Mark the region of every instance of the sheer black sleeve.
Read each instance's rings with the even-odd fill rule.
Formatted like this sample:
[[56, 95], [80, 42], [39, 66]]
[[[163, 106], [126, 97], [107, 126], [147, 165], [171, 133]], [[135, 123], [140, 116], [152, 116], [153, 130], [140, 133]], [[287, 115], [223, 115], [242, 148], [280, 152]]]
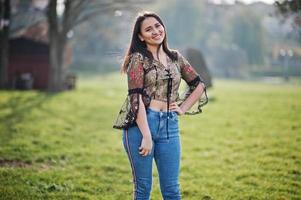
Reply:
[[202, 95], [194, 106], [188, 111], [184, 114], [197, 114], [202, 112], [202, 108], [206, 103], [207, 105], [208, 100], [205, 83], [201, 77], [184, 57], [178, 52], [178, 60], [180, 67], [181, 73], [181, 77], [184, 79], [188, 86], [183, 94], [181, 94], [178, 103], [182, 104], [195, 89], [200, 83], [204, 87], [204, 91]]
[[120, 111], [116, 121], [113, 127], [118, 129], [127, 128], [136, 124], [136, 121], [139, 108], [139, 97], [140, 93], [142, 96], [144, 89], [143, 90], [144, 80], [143, 58], [143, 57], [140, 53], [135, 53], [131, 55], [129, 63], [127, 72], [128, 84], [128, 94], [126, 99]]
[[129, 65], [127, 73], [128, 79], [128, 92], [130, 103], [131, 111], [136, 119], [139, 108], [139, 94], [143, 94], [144, 74], [143, 66], [142, 61], [142, 55], [138, 53], [134, 53], [136, 54], [133, 54], [131, 59]]

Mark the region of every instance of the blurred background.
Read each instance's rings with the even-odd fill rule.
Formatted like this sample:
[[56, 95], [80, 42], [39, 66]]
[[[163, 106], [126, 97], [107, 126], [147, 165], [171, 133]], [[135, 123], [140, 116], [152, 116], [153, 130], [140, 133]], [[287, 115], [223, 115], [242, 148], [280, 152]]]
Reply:
[[[239, 0], [47, 0], [0, 0], [0, 200], [41, 199], [82, 199], [119, 200], [130, 199], [133, 189], [130, 165], [122, 144], [121, 131], [111, 128], [127, 94], [127, 75], [120, 76], [119, 70], [130, 39], [134, 21], [138, 11], [147, 10], [158, 13], [165, 24], [170, 48], [179, 50], [202, 76], [208, 86], [209, 103], [203, 108], [203, 114], [193, 116], [181, 115], [180, 128], [182, 149], [180, 182], [183, 199], [192, 200], [246, 199], [301, 200], [301, 194], [301, 39], [301, 0]], [[154, 175], [152, 200], [161, 199], [158, 176], [154, 166]]]
[[[301, 30], [300, 1], [279, 1], [267, 0], [257, 1], [247, 0], [243, 1], [219, 0], [168, 0], [164, 1], [148, 0], [103, 1], [99, 0], [88, 1], [40, 0], [1, 0], [1, 88], [31, 88], [53, 90], [60, 90], [74, 87], [77, 77], [84, 75], [96, 75], [119, 70], [125, 52], [130, 40], [134, 20], [137, 12], [144, 10], [154, 11], [160, 15], [165, 23], [168, 35], [168, 41], [170, 48], [178, 49], [184, 53], [194, 65], [200, 65], [210, 71], [204, 76], [218, 78], [251, 79], [261, 79], [274, 82], [288, 81], [292, 78], [299, 78], [301, 74]], [[193, 53], [188, 53], [190, 48]], [[197, 57], [195, 62], [192, 57]]]

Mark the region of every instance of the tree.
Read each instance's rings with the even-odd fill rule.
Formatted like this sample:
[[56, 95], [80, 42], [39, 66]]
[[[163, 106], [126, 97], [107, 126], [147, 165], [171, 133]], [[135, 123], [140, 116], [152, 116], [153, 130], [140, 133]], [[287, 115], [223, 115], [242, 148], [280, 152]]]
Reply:
[[301, 1], [299, 0], [279, 0], [274, 2], [276, 3], [274, 4], [277, 8], [278, 12], [278, 14], [281, 14], [284, 19], [285, 20], [291, 18], [293, 19], [293, 27], [297, 33], [298, 35], [299, 43], [301, 43]]
[[[63, 65], [64, 59], [64, 49], [66, 45], [68, 40], [68, 36], [74, 27], [96, 15], [116, 10], [116, 9], [129, 8], [133, 7], [132, 3], [146, 3], [151, 1], [149, 0], [141, 0], [136, 2], [129, 0], [119, 1], [121, 0], [113, 0], [109, 1], [93, 0], [88, 1], [86, 0], [51, 0], [49, 2], [47, 16], [48, 16], [49, 28], [50, 54], [50, 63], [51, 67], [49, 81], [49, 91], [59, 91], [63, 89], [64, 80], [65, 72]], [[60, 10], [57, 8], [62, 8]]]
[[10, 14], [10, 0], [1, 0], [0, 3], [0, 47], [1, 45], [0, 52], [0, 88], [5, 88], [7, 80], [7, 70], [8, 54], [9, 42], [8, 44], [9, 34]]
[[275, 4], [279, 10], [282, 14], [295, 13], [300, 12], [301, 10], [301, 1], [299, 0], [279, 0], [281, 1], [277, 0], [279, 1], [275, 1]]

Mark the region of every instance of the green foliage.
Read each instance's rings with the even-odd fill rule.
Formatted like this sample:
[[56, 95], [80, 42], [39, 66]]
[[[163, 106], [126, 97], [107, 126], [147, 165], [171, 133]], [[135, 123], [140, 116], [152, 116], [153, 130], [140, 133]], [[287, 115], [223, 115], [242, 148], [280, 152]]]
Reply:
[[288, 20], [291, 18], [293, 18], [292, 22], [294, 33], [293, 31], [292, 37], [296, 39], [300, 44], [301, 42], [301, 14], [300, 16], [301, 8], [301, 1], [299, 0], [277, 0], [279, 1], [275, 1], [275, 5], [278, 11], [282, 16], [282, 20], [284, 19]]
[[[112, 125], [126, 94], [126, 77], [115, 74], [105, 76], [81, 79], [77, 90], [55, 94], [32, 91], [25, 92], [13, 91], [0, 91], [0, 199], [8, 200], [13, 199], [101, 199], [106, 200], [131, 199], [132, 185], [130, 166], [122, 146], [120, 131], [112, 129]], [[300, 124], [301, 118], [300, 85], [272, 85], [268, 84], [217, 80], [213, 89], [209, 91], [210, 101], [200, 116], [180, 116], [180, 125], [182, 144], [181, 186], [183, 198], [191, 200], [212, 199], [301, 199], [301, 173], [301, 145]], [[161, 199], [159, 189], [157, 174], [154, 170], [154, 178], [152, 199]]]
[[300, 0], [277, 0], [279, 1], [275, 1], [275, 4], [281, 13], [285, 14], [287, 13], [294, 12], [296, 13], [300, 11], [301, 9], [301, 4]]

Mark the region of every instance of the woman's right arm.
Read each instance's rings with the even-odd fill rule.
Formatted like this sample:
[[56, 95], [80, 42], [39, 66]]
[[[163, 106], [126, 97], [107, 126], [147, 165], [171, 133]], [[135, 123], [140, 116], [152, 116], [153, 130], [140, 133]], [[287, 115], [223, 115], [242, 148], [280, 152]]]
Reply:
[[146, 110], [140, 94], [139, 97], [139, 108], [137, 116], [136, 122], [143, 136], [141, 145], [139, 149], [141, 155], [145, 156], [151, 153], [152, 147], [152, 139], [151, 134], [148, 123], [146, 115]]
[[152, 140], [150, 131], [147, 120], [146, 114], [146, 110], [144, 104], [142, 100], [143, 88], [144, 76], [144, 72], [142, 63], [143, 59], [142, 55], [138, 53], [135, 53], [131, 56], [127, 72], [128, 78], [128, 90], [130, 97], [130, 101], [132, 113], [134, 113], [135, 119], [139, 129], [142, 134], [143, 137], [141, 145], [139, 149], [140, 150], [140, 154], [144, 156], [148, 155], [151, 152], [152, 148]]

